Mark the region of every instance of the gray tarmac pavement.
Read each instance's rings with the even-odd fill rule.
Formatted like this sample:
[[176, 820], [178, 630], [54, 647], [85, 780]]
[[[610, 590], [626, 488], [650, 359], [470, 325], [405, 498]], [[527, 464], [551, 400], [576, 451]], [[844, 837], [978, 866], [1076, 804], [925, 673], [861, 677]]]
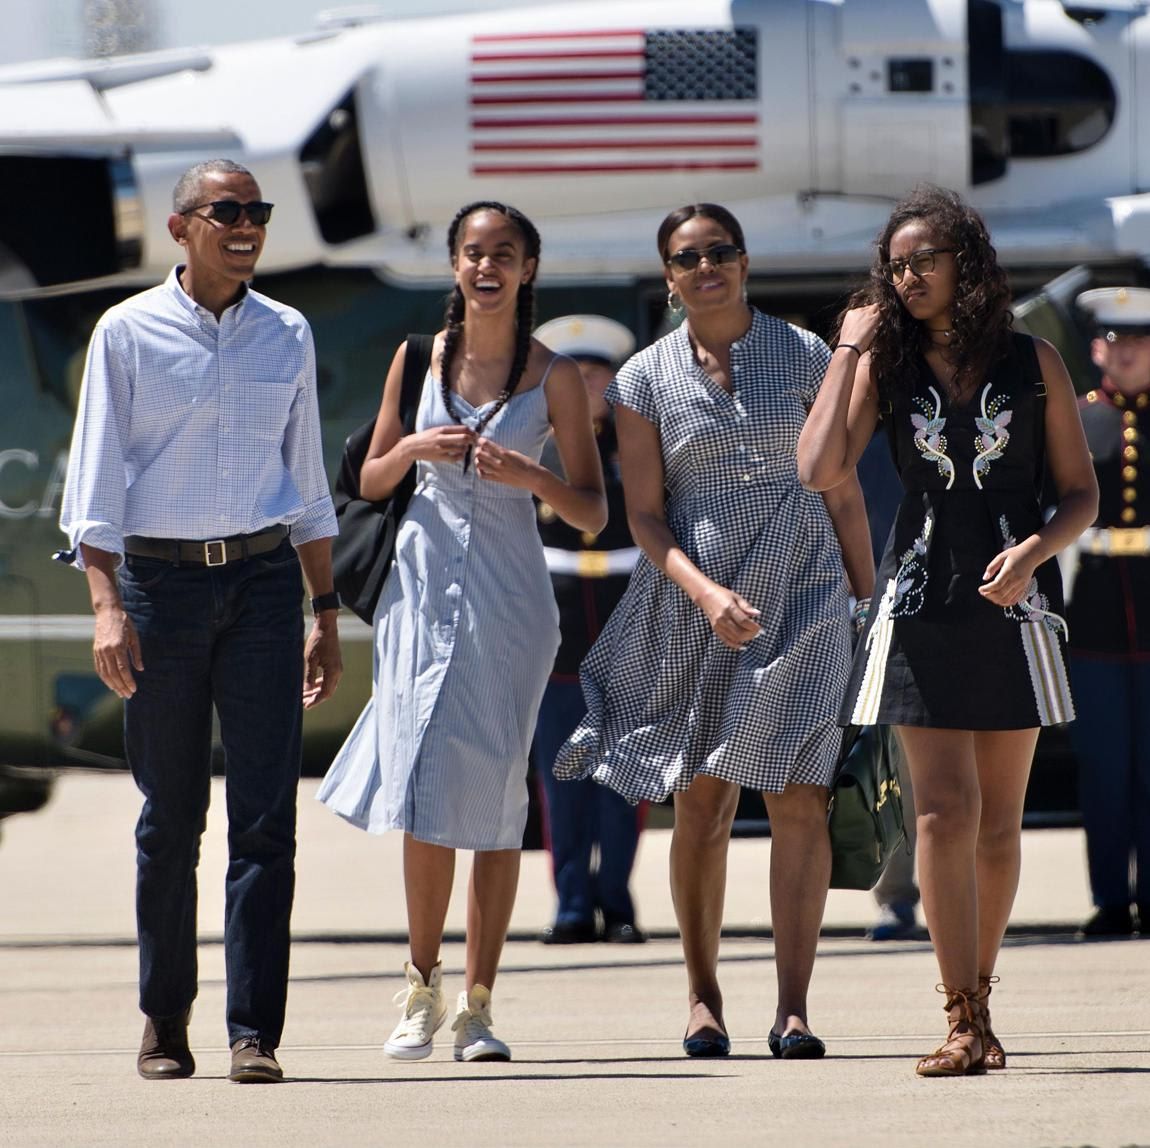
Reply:
[[[996, 1029], [1009, 1050], [1009, 1070], [976, 1078], [927, 1081], [913, 1076], [914, 1060], [938, 1044], [944, 1030], [934, 959], [925, 940], [875, 945], [861, 935], [874, 910], [868, 893], [831, 892], [810, 1001], [811, 1024], [829, 1045], [824, 1062], [774, 1062], [765, 1046], [775, 1001], [767, 890], [770, 842], [756, 839], [732, 842], [722, 975], [735, 1054], [723, 1061], [689, 1061], [678, 1046], [685, 1020], [685, 981], [666, 881], [668, 830], [644, 834], [634, 884], [643, 923], [656, 937], [645, 946], [542, 946], [532, 938], [554, 909], [545, 854], [526, 854], [512, 933], [494, 998], [496, 1030], [514, 1049], [511, 1064], [455, 1064], [446, 1027], [431, 1058], [415, 1063], [390, 1062], [380, 1051], [397, 1015], [390, 998], [402, 985], [404, 910], [398, 837], [369, 838], [338, 821], [313, 801], [316, 782], [303, 783], [291, 999], [281, 1058], [290, 1079], [280, 1086], [248, 1087], [227, 1083], [221, 926], [224, 857], [223, 784], [217, 782], [201, 868], [201, 989], [190, 1032], [199, 1070], [192, 1080], [148, 1084], [135, 1076], [134, 1059], [142, 1024], [136, 1005], [132, 830], [139, 798], [124, 775], [66, 774], [44, 811], [4, 822], [0, 864], [0, 1145], [308, 1145], [658, 1145], [704, 1143], [842, 1146], [998, 1145], [1026, 1147], [1150, 1145], [1150, 941], [1079, 944], [1072, 931], [1089, 909], [1079, 831], [1026, 832], [1023, 879], [994, 998]], [[452, 996], [463, 983], [463, 900], [468, 866], [461, 858], [444, 951], [445, 987]]]

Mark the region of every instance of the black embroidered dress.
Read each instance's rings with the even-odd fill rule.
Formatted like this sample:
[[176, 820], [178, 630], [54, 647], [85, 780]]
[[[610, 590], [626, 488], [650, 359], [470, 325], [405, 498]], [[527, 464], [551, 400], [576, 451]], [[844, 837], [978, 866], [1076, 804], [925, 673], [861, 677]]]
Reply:
[[1039, 495], [1043, 471], [1045, 393], [1033, 340], [1015, 333], [1010, 351], [967, 403], [952, 406], [923, 358], [909, 384], [883, 395], [886, 429], [905, 492], [879, 569], [869, 622], [858, 647], [839, 720], [844, 724], [882, 723], [957, 729], [1014, 729], [1065, 723], [1075, 717], [1064, 662], [1065, 627], [1059, 570], [1053, 558], [1039, 567], [1021, 606], [1003, 609], [978, 594], [986, 566], [997, 553], [1032, 534], [1042, 523]]

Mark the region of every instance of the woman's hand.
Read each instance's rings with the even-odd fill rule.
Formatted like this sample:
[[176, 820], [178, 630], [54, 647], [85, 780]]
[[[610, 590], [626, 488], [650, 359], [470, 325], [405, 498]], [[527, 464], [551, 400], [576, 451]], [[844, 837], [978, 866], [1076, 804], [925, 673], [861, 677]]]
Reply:
[[402, 440], [413, 461], [418, 460], [434, 462], [462, 462], [466, 451], [477, 441], [474, 433], [469, 427], [454, 424], [434, 427], [427, 430], [411, 434]]
[[1002, 607], [1016, 606], [1025, 599], [1038, 563], [1031, 557], [1031, 549], [1025, 542], [1000, 552], [988, 565], [984, 573], [985, 584], [979, 587], [979, 593], [990, 601]]
[[480, 438], [475, 446], [474, 463], [477, 472], [481, 478], [511, 486], [533, 491], [543, 468], [521, 453], [502, 447], [490, 439]]
[[738, 594], [715, 583], [700, 596], [697, 603], [704, 612], [716, 636], [731, 649], [741, 649], [749, 642], [760, 635], [762, 631], [756, 620], [761, 613]]
[[844, 317], [838, 339], [839, 344], [849, 344], [857, 348], [860, 354], [869, 350], [878, 328], [880, 313], [877, 305], [868, 305], [847, 311]]

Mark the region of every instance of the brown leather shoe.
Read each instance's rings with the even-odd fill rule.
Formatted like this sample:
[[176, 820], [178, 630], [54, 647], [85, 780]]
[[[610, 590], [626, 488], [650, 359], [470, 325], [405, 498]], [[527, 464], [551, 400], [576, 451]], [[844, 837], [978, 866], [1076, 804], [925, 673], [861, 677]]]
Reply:
[[195, 1072], [195, 1063], [188, 1045], [187, 1031], [190, 1010], [171, 1018], [147, 1018], [137, 1062], [138, 1073], [142, 1078], [150, 1080], [188, 1078]]
[[283, 1081], [283, 1071], [275, 1056], [275, 1049], [263, 1038], [253, 1035], [238, 1039], [231, 1047], [231, 1069], [228, 1080], [241, 1083], [271, 1083]]

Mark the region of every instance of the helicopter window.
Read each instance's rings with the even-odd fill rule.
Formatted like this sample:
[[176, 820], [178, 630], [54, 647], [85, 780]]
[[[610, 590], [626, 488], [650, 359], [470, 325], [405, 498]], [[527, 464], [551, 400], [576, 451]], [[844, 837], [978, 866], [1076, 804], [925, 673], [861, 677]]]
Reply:
[[375, 228], [363, 160], [354, 89], [329, 113], [304, 144], [299, 153], [301, 167], [321, 235], [327, 243], [338, 244], [372, 233]]
[[1111, 127], [1116, 113], [1117, 99], [1113, 84], [1105, 71], [1091, 60], [1070, 52], [1045, 50], [1008, 52], [1007, 57], [1007, 106], [1011, 157], [1038, 157], [1070, 154], [1088, 149], [1103, 139]]
[[888, 90], [892, 92], [907, 92], [918, 93], [934, 91], [934, 61], [930, 59], [897, 58], [888, 61]]

